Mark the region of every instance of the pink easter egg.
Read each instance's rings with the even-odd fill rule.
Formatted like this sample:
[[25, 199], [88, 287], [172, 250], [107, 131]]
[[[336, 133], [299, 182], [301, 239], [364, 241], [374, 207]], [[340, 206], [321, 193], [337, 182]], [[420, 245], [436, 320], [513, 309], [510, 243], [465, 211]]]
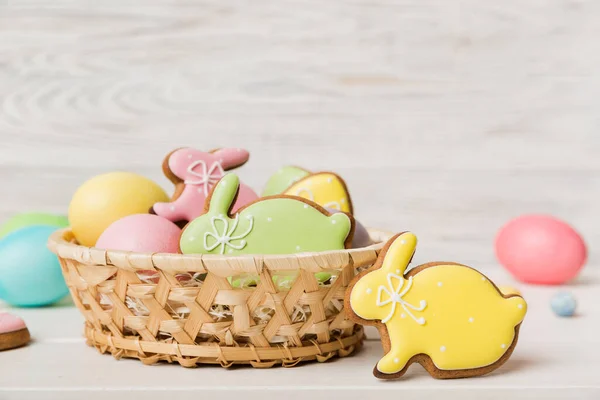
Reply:
[[496, 254], [499, 261], [514, 277], [524, 282], [538, 284], [562, 284], [576, 276], [585, 263], [587, 256], [586, 246], [581, 236], [568, 224], [554, 217], [541, 215], [524, 215], [512, 220], [501, 229], [497, 236], [495, 246]]
[[181, 229], [172, 222], [162, 217], [151, 214], [134, 214], [122, 218], [112, 223], [101, 235], [96, 243], [95, 247], [105, 249], [149, 253], [161, 252], [168, 253], [177, 253], [179, 248], [179, 240], [181, 233]]

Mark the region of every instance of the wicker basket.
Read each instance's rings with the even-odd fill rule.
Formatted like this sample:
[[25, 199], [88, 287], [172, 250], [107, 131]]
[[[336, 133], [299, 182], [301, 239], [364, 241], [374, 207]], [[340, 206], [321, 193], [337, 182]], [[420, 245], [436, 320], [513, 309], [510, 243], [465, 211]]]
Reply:
[[[373, 264], [389, 233], [373, 230], [369, 231], [374, 244], [366, 248], [327, 252], [279, 256], [240, 256], [236, 257], [169, 254], [144, 254], [88, 248], [77, 244], [70, 230], [63, 229], [50, 236], [49, 246], [58, 256], [73, 300], [85, 318], [85, 334], [88, 344], [97, 348], [102, 353], [109, 352], [117, 359], [123, 357], [138, 358], [145, 364], [176, 361], [183, 366], [190, 367], [205, 363], [228, 367], [235, 364], [249, 364], [255, 367], [266, 368], [276, 365], [293, 366], [302, 361], [316, 360], [322, 362], [336, 356], [345, 357], [362, 346], [363, 328], [347, 319], [343, 310], [343, 300], [345, 289], [357, 271]], [[331, 273], [332, 277], [326, 282], [319, 282], [315, 274], [324, 271]], [[240, 284], [240, 279], [252, 284]]]

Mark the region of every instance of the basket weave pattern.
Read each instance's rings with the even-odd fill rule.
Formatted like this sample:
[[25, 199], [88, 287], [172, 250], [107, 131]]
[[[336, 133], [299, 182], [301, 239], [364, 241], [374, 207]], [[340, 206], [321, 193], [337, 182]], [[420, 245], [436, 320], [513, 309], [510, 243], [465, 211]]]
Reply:
[[[368, 268], [375, 262], [382, 245], [389, 235], [384, 232], [370, 231], [371, 237], [377, 244], [361, 249], [279, 256], [241, 256], [237, 257], [170, 254], [144, 254], [88, 248], [77, 244], [68, 228], [57, 232], [50, 238], [49, 246], [58, 256], [73, 300], [85, 318], [85, 333], [88, 343], [103, 353], [109, 352], [117, 359], [122, 357], [137, 358], [147, 365], [161, 361], [176, 362], [188, 368], [205, 363], [228, 367], [234, 364], [248, 364], [262, 369], [276, 365], [293, 366], [303, 361], [315, 360], [322, 362], [336, 356], [348, 356], [361, 346], [364, 334], [362, 328], [347, 319], [343, 310], [343, 300], [346, 287], [359, 269]], [[314, 274], [324, 271], [331, 273], [331, 279], [320, 283]]]

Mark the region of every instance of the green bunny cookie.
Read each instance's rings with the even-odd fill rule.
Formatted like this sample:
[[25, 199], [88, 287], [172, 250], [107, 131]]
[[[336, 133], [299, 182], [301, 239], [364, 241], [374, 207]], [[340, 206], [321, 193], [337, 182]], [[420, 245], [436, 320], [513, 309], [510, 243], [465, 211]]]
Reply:
[[283, 196], [263, 198], [239, 210], [237, 214], [230, 216], [229, 212], [235, 199], [239, 185], [239, 178], [233, 174], [227, 174], [217, 184], [207, 201], [208, 208], [207, 212], [194, 220], [185, 228], [180, 240], [180, 248], [183, 254], [195, 253], [236, 255], [247, 254], [286, 254], [304, 252], [312, 252], [343, 249], [351, 242], [353, 231], [353, 222], [350, 216], [340, 213], [332, 215], [312, 202], [293, 197]]

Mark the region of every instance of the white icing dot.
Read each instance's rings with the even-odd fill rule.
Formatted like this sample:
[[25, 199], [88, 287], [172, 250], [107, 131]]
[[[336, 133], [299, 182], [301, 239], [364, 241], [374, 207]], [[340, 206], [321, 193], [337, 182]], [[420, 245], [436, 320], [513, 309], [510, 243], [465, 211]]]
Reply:
[[229, 248], [228, 253], [232, 254], [230, 253], [233, 253], [233, 249], [230, 249]]
[[501, 347], [503, 349], [507, 348], [506, 347], [506, 344], [501, 344], [500, 348]]
[[445, 346], [441, 346], [440, 349], [441, 352], [445, 352], [446, 351], [446, 347]]
[[518, 304], [517, 308], [518, 307], [520, 309], [524, 308], [523, 307], [523, 305], [522, 304]]
[[327, 179], [328, 184], [329, 183], [332, 183], [333, 181], [333, 180], [331, 177]]
[[194, 241], [195, 239], [195, 237], [194, 236], [190, 236], [189, 239], [189, 241]]
[[296, 250], [300, 250], [301, 248], [298, 244], [296, 247]]
[[439, 282], [437, 283], [438, 287], [440, 287], [444, 284], [441, 282]]
[[223, 164], [223, 159], [221, 158], [219, 158], [219, 164]]
[[406, 318], [406, 314], [402, 313], [401, 314], [401, 318]]
[[398, 364], [399, 363], [399, 359], [398, 358], [394, 358], [393, 361], [394, 363]]
[[486, 278], [482, 276], [481, 279], [483, 281], [487, 280], [486, 279]]
[[248, 220], [252, 219], [252, 215], [247, 215], [246, 218]]
[[272, 221], [272, 218], [271, 217], [267, 217], [267, 221], [270, 222]]
[[222, 186], [225, 186], [227, 182], [228, 181], [221, 180], [220, 183]]
[[175, 211], [175, 207], [176, 206], [172, 205], [168, 208], [172, 211]]
[[472, 317], [471, 317], [467, 320], [471, 323], [475, 322], [474, 321], [474, 318]]
[[400, 270], [398, 269], [397, 268], [395, 272], [397, 273], [395, 274], [400, 274]]
[[193, 155], [192, 154], [188, 154], [187, 158], [190, 159], [192, 159]]
[[304, 204], [304, 208], [307, 209], [309, 207], [308, 204]]
[[406, 244], [406, 242], [403, 238], [401, 241], [400, 239], [400, 244], [403, 244], [401, 245]]
[[337, 222], [334, 218], [332, 221], [332, 224], [336, 224]]
[[371, 288], [367, 288], [366, 291], [367, 294], [371, 294], [372, 293], [372, 289]]

